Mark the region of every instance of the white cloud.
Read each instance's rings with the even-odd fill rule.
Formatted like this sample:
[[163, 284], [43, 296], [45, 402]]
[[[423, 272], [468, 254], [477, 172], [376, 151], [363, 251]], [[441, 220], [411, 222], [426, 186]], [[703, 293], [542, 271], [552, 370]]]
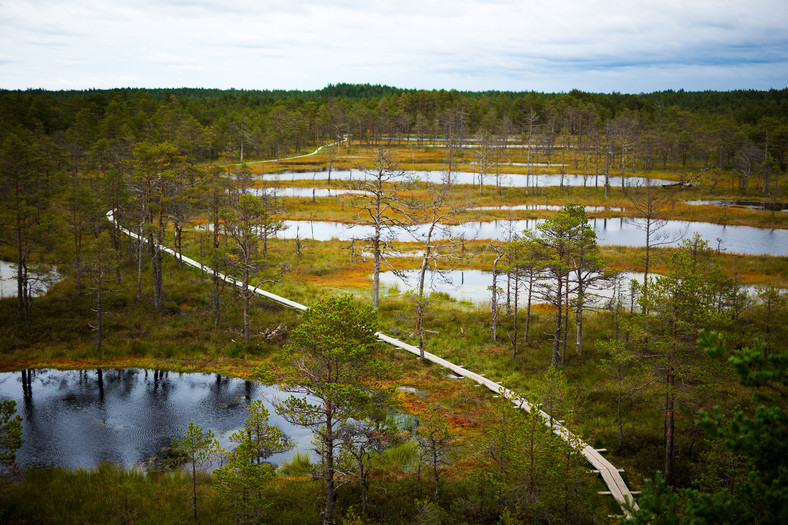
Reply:
[[788, 41], [782, 24], [788, 19], [788, 3], [781, 0], [722, 1], [528, 0], [402, 0], [264, 1], [243, 0], [0, 0], [0, 88], [48, 87], [171, 87], [175, 86], [315, 89], [332, 82], [384, 83], [401, 87], [562, 91], [577, 88], [592, 91], [651, 91], [664, 88], [715, 89], [785, 87], [788, 83]]

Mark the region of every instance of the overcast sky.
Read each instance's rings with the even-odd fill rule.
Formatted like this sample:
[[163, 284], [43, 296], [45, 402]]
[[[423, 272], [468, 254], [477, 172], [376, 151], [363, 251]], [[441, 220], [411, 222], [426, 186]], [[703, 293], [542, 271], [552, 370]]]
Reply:
[[319, 89], [331, 83], [385, 84], [401, 88], [564, 92], [571, 90], [636, 93], [672, 89], [699, 90], [764, 89], [788, 87], [788, 0], [295, 0], [0, 0], [0, 89], [46, 88], [51, 90], [128, 87], [199, 87], [253, 89]]

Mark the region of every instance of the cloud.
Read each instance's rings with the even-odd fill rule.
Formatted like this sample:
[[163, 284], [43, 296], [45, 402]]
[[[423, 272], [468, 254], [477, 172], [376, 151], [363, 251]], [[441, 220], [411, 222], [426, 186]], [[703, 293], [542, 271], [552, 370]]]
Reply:
[[0, 60], [0, 88], [25, 88], [32, 82], [44, 82], [44, 88], [92, 82], [78, 87], [117, 87], [120, 80], [146, 87], [173, 87], [175, 81], [210, 87], [317, 89], [330, 82], [368, 82], [420, 88], [568, 90], [573, 89], [634, 92], [655, 90], [669, 81], [674, 89], [700, 85], [710, 89], [785, 87], [788, 77], [788, 40], [782, 24], [788, 17], [788, 4], [782, 0], [719, 1], [531, 0], [401, 0], [263, 1], [243, 0], [0, 0], [0, 46], [8, 60]]

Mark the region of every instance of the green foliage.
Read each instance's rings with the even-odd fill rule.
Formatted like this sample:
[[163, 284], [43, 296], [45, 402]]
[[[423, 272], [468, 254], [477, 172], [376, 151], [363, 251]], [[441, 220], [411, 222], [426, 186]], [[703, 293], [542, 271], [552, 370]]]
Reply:
[[[689, 176], [699, 169], [721, 173], [699, 179], [703, 189], [685, 190], [684, 196], [724, 193], [721, 182], [732, 175], [732, 161], [747, 148], [769, 152], [773, 158], [757, 162], [755, 174], [765, 185], [783, 182], [768, 175], [784, 171], [785, 104], [788, 90], [684, 93], [668, 92], [640, 95], [573, 93], [557, 94], [402, 90], [385, 86], [339, 85], [312, 92], [190, 90], [120, 90], [80, 92], [0, 91], [0, 187], [20, 183], [21, 193], [3, 192], [0, 214], [0, 241], [6, 254], [15, 255], [15, 234], [24, 242], [20, 253], [27, 266], [50, 260], [73, 273], [71, 238], [61, 243], [54, 234], [75, 233], [113, 208], [126, 226], [147, 220], [146, 230], [169, 241], [168, 223], [182, 220], [184, 198], [207, 193], [203, 186], [192, 195], [193, 167], [210, 161], [217, 204], [227, 196], [227, 174], [248, 175], [251, 165], [235, 168], [236, 150], [248, 144], [247, 157], [261, 159], [312, 147], [349, 131], [356, 139], [380, 143], [395, 119], [422, 139], [449, 109], [464, 115], [466, 137], [506, 122], [522, 123], [531, 112], [544, 139], [566, 138], [576, 144], [574, 162], [589, 165], [594, 141], [604, 141], [617, 115], [637, 121], [638, 149], [626, 158], [623, 149], [611, 155], [652, 175]], [[239, 335], [221, 326], [217, 298], [215, 326], [196, 284], [196, 272], [179, 271], [165, 259], [163, 273], [170, 281], [158, 318], [148, 315], [154, 275], [144, 274], [141, 292], [135, 301], [129, 260], [121, 268], [120, 294], [106, 298], [104, 359], [153, 356], [169, 359], [163, 366], [196, 366], [241, 357], [260, 361], [250, 345], [232, 342]], [[687, 302], [655, 300], [654, 318], [637, 320], [650, 331], [639, 340], [642, 362], [656, 364], [652, 371], [667, 379], [667, 363], [675, 364], [676, 381], [671, 387], [687, 418], [714, 393], [729, 386], [728, 379], [719, 383], [693, 342], [698, 326], [725, 327], [739, 313], [726, 305], [735, 297], [735, 285], [717, 279], [716, 273], [702, 269], [693, 272], [713, 283], [699, 290], [686, 276], [665, 284]], [[766, 349], [754, 346], [734, 362], [766, 411], [746, 407], [737, 412], [709, 416], [719, 427], [735, 426], [742, 442], [712, 430], [738, 466], [755, 464], [751, 456], [765, 455], [757, 469], [780, 462], [782, 431], [776, 430], [774, 442], [758, 443], [762, 438], [749, 430], [784, 424], [780, 413], [783, 363], [766, 355], [779, 352], [785, 333], [785, 305], [773, 290], [746, 314], [749, 327], [761, 332]], [[5, 363], [64, 363], [71, 358], [94, 358], [88, 324], [94, 324], [93, 305], [75, 291], [74, 280], [66, 280], [47, 296], [35, 300], [35, 317], [22, 294], [19, 315], [29, 326], [15, 327], [12, 301], [2, 300], [1, 347]], [[558, 341], [546, 313], [535, 313], [527, 352], [511, 360], [486, 340], [483, 316], [440, 299], [430, 309], [431, 341], [438, 354], [491, 377], [506, 377], [522, 388], [534, 389], [551, 356], [544, 333]], [[585, 431], [601, 442], [612, 439], [611, 396], [629, 393], [638, 374], [631, 357], [632, 343], [620, 347], [618, 339], [564, 368], [567, 382], [587, 389], [595, 401], [581, 416]], [[29, 513], [32, 521], [132, 521], [138, 515], [150, 521], [184, 521], [170, 506], [185, 501], [175, 484], [161, 483], [167, 498], [150, 496], [151, 508], [161, 505], [161, 512], [113, 514], [123, 497], [114, 484], [143, 487], [144, 480], [97, 475], [93, 494], [111, 493], [103, 515], [90, 508], [99, 498], [66, 484], [51, 488], [49, 494], [81, 494], [84, 514], [75, 502], [67, 512]], [[649, 463], [652, 444], [661, 434], [663, 392], [649, 391], [653, 403], [630, 410], [632, 458], [621, 458], [641, 468]], [[278, 287], [308, 305], [331, 288], [304, 287], [301, 271], [323, 276], [329, 267], [343, 268], [335, 244], [312, 242], [295, 277]], [[332, 382], [320, 392], [332, 400], [346, 399], [353, 408], [341, 414], [352, 419], [365, 414], [371, 378], [378, 373], [373, 365], [356, 376], [360, 381]], [[281, 489], [279, 523], [315, 522], [319, 518], [308, 503], [317, 497], [312, 483]], [[298, 314], [263, 304], [248, 311], [254, 326], [294, 325]], [[376, 468], [411, 469], [411, 444], [401, 444], [376, 458]], [[393, 483], [385, 486], [400, 517], [413, 519], [411, 493]], [[614, 328], [602, 313], [589, 320], [590, 337], [606, 337]], [[688, 260], [708, 269], [709, 251], [697, 245], [685, 249]], [[387, 328], [402, 328], [404, 300], [388, 309]], [[236, 327], [241, 314], [234, 297], [228, 301], [221, 322]], [[617, 386], [603, 386], [594, 366], [601, 354], [609, 358], [605, 369]], [[694, 305], [716, 315], [687, 315], [694, 291], [708, 297]], [[776, 275], [785, 269], [776, 257], [758, 267], [761, 273]], [[125, 237], [111, 236], [119, 259], [132, 252]], [[590, 202], [604, 203], [601, 193], [585, 188], [571, 191]], [[532, 188], [539, 199], [561, 197], [555, 189]], [[447, 396], [444, 406], [461, 409], [459, 389]], [[728, 508], [732, 513], [745, 497], [729, 490]], [[277, 359], [278, 343], [262, 343], [266, 358]], [[301, 363], [306, 370], [317, 362], [299, 347]], [[309, 384], [301, 373], [281, 376], [294, 384]], [[226, 245], [210, 246], [217, 261], [229, 251]], [[62, 183], [66, 171], [83, 182], [72, 187]], [[511, 200], [522, 198], [523, 191], [508, 187], [503, 193]], [[194, 214], [203, 214], [206, 201], [194, 199]], [[339, 501], [355, 496], [349, 483]], [[15, 219], [21, 220], [25, 231], [14, 232]], [[676, 360], [667, 360], [674, 338]], [[295, 501], [302, 504], [294, 510], [280, 510]], [[742, 265], [743, 258], [729, 256], [732, 265]], [[408, 150], [416, 155], [429, 152], [426, 147]], [[759, 220], [754, 212], [737, 220]], [[21, 496], [12, 504], [21, 506], [29, 499]], [[320, 418], [303, 417], [321, 428]], [[369, 360], [369, 354], [355, 356], [356, 361]], [[578, 258], [564, 261], [574, 269]], [[631, 266], [625, 256], [617, 264]], [[286, 243], [271, 241], [279, 250]], [[668, 310], [678, 304], [676, 317]]]
[[[109, 464], [100, 464], [93, 470], [41, 469], [27, 469], [19, 482], [8, 485], [0, 493], [0, 518], [5, 523], [52, 523], [77, 525], [91, 523], [193, 523], [190, 503], [191, 497], [190, 476], [181, 471], [144, 473]], [[206, 523], [229, 523], [210, 492], [201, 491], [201, 519]]]
[[16, 414], [16, 402], [12, 400], [5, 400], [0, 402], [0, 486], [6, 482], [9, 482], [18, 469], [16, 462], [16, 452], [22, 446], [24, 442], [22, 434], [22, 417]]
[[213, 471], [212, 482], [217, 488], [221, 499], [227, 507], [230, 514], [235, 517], [236, 523], [246, 524], [259, 522], [266, 508], [270, 503], [266, 503], [264, 490], [266, 485], [275, 475], [275, 466], [258, 462], [259, 447], [248, 433], [243, 432], [240, 436], [236, 436], [233, 440], [237, 442], [235, 449], [229, 455], [226, 463]]
[[295, 451], [289, 460], [280, 466], [279, 471], [282, 475], [291, 476], [301, 476], [308, 475], [314, 467], [312, 465], [309, 453], [304, 451]]
[[369, 486], [372, 471], [379, 466], [383, 452], [394, 442], [397, 436], [397, 425], [389, 413], [391, 406], [391, 399], [386, 391], [376, 391], [364, 417], [352, 419], [343, 431], [340, 462], [343, 470], [349, 478], [354, 479], [361, 492], [361, 515], [367, 515]]
[[631, 515], [631, 519], [626, 519], [621, 523], [634, 523], [640, 525], [677, 525], [682, 522], [679, 517], [679, 498], [667, 484], [661, 472], [658, 471], [653, 479], [645, 479], [645, 487], [637, 501], [639, 509], [635, 509], [629, 504], [628, 509]]
[[664, 476], [667, 483], [673, 483], [675, 473], [674, 464], [677, 412], [687, 405], [686, 400], [694, 398], [692, 410], [696, 410], [705, 386], [713, 384], [714, 368], [703, 353], [698, 351], [695, 343], [698, 331], [710, 327], [724, 328], [731, 323], [731, 316], [717, 305], [715, 284], [725, 280], [718, 267], [710, 258], [704, 241], [696, 239], [682, 244], [682, 249], [672, 252], [668, 273], [652, 280], [640, 300], [648, 314], [636, 318], [645, 331], [648, 343], [646, 354], [650, 356], [653, 377], [664, 378], [665, 456]]
[[415, 435], [419, 448], [420, 461], [425, 462], [432, 473], [434, 487], [433, 494], [433, 500], [438, 503], [440, 496], [441, 479], [445, 469], [451, 459], [451, 453], [457, 437], [452, 432], [447, 421], [434, 407], [430, 407], [420, 416]]
[[183, 436], [174, 438], [172, 442], [172, 447], [176, 454], [185, 459], [185, 462], [190, 463], [192, 466], [193, 511], [194, 519], [197, 519], [197, 471], [202, 469], [213, 461], [218, 452], [218, 442], [215, 438], [212, 430], [204, 431], [200, 426], [190, 422], [186, 431]]
[[495, 511], [495, 518], [517, 522], [561, 521], [575, 523], [590, 521], [591, 500], [589, 480], [584, 462], [577, 445], [568, 445], [554, 435], [540, 413], [538, 404], [529, 412], [513, 406], [507, 401], [497, 403], [493, 420], [478, 452], [478, 466], [474, 473], [480, 488], [481, 496]]
[[[708, 491], [693, 489], [687, 492], [686, 512], [699, 522], [758, 523], [785, 523], [788, 519], [788, 509], [785, 504], [788, 499], [788, 413], [785, 408], [786, 393], [785, 388], [788, 384], [788, 350], [765, 355], [765, 346], [756, 340], [751, 347], [745, 347], [731, 352], [728, 361], [737, 374], [740, 383], [761, 390], [754, 393], [759, 403], [752, 411], [737, 407], [729, 418], [717, 407], [710, 413], [702, 412], [700, 424], [708, 433], [722, 442], [730, 453], [741, 456], [745, 464], [750, 466], [749, 472], [735, 484], [708, 487]], [[702, 333], [699, 341], [712, 355], [721, 356], [725, 351], [725, 342], [718, 334]]]
[[562, 371], [550, 366], [544, 375], [542, 383], [537, 389], [541, 402], [540, 404], [549, 416], [549, 423], [552, 424], [554, 420], [562, 419], [569, 413], [575, 409], [576, 403], [565, 375]]
[[230, 440], [238, 443], [247, 442], [254, 453], [254, 462], [260, 464], [272, 455], [289, 450], [292, 446], [286, 435], [277, 427], [268, 424], [269, 412], [263, 404], [262, 400], [255, 400], [250, 406], [249, 410], [250, 414], [246, 420], [243, 429], [234, 433], [230, 436]]
[[276, 404], [276, 409], [288, 422], [312, 429], [317, 450], [321, 457], [320, 476], [323, 481], [325, 492], [323, 517], [326, 524], [333, 522], [335, 499], [336, 453], [344, 435], [352, 432], [352, 422], [365, 419], [375, 397], [372, 393], [376, 377], [382, 373], [379, 357], [375, 352], [378, 346], [376, 336], [376, 318], [371, 308], [355, 306], [351, 295], [323, 299], [303, 313], [303, 322], [292, 331], [292, 341], [287, 347], [289, 362], [282, 375], [282, 388], [287, 391], [309, 395], [313, 398], [292, 396]]
[[600, 339], [595, 340], [595, 348], [605, 354], [599, 361], [598, 366], [605, 376], [607, 389], [616, 396], [616, 400], [618, 431], [618, 447], [624, 446], [624, 422], [622, 417], [623, 405], [628, 401], [632, 400], [645, 381], [643, 374], [645, 366], [634, 349], [638, 346], [644, 344], [644, 338], [630, 318], [624, 320], [626, 337], [621, 337], [616, 329], [616, 337], [608, 340]]
[[[589, 223], [584, 207], [571, 204], [567, 204], [553, 217], [547, 219], [533, 230], [524, 231], [525, 249], [521, 250], [526, 260], [520, 262], [519, 266], [536, 268], [550, 283], [542, 294], [555, 309], [555, 322], [553, 334], [553, 349], [551, 357], [551, 366], [556, 367], [564, 364], [565, 359], [564, 352], [560, 352], [560, 344], [563, 340], [564, 324], [564, 309], [569, 310], [565, 299], [571, 293], [577, 306], [578, 318], [578, 355], [582, 350], [582, 311], [587, 289], [601, 274], [602, 265], [596, 241], [596, 235]], [[575, 282], [570, 286], [570, 278], [573, 274]]]
[[237, 444], [231, 452], [224, 451], [220, 452], [226, 462], [212, 472], [212, 482], [219, 492], [219, 496], [237, 523], [258, 523], [270, 503], [266, 501], [266, 486], [274, 478], [276, 469], [273, 465], [263, 462], [274, 454], [288, 450], [292, 446], [280, 428], [268, 424], [269, 413], [260, 399], [250, 404], [249, 413], [243, 428], [230, 435], [230, 441]]

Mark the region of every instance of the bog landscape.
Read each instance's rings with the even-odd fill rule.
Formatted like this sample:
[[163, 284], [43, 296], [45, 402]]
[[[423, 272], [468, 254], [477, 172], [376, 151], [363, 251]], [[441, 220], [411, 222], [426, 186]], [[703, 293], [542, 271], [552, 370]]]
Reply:
[[338, 84], [314, 91], [116, 89], [81, 91], [0, 91], [0, 519], [7, 523], [606, 523], [788, 523], [788, 157], [788, 90], [622, 94], [408, 90], [376, 85]]

